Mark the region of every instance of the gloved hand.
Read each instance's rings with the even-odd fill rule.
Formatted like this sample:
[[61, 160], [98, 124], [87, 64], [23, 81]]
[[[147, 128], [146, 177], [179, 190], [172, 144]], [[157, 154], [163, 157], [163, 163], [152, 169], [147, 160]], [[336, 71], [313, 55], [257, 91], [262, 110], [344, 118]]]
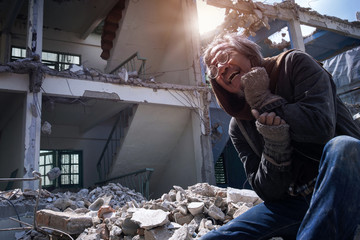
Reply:
[[269, 157], [273, 160], [279, 165], [288, 165], [291, 158], [292, 148], [290, 142], [289, 125], [285, 123], [286, 124], [274, 125], [265, 125], [261, 123], [257, 119], [256, 125], [258, 132], [263, 136], [265, 144], [263, 153]]
[[263, 67], [253, 67], [251, 71], [242, 76], [241, 81], [244, 90], [245, 98], [248, 103], [252, 109], [256, 109], [259, 110], [266, 105], [282, 97], [275, 95], [271, 93], [269, 87], [270, 81], [268, 75], [266, 71]]

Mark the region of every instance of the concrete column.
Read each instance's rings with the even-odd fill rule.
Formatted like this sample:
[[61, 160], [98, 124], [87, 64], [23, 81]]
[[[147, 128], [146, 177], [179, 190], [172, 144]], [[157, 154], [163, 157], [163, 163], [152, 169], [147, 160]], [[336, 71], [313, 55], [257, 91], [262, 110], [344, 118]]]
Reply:
[[304, 51], [305, 51], [305, 47], [303, 39], [301, 30], [300, 23], [298, 20], [294, 19], [288, 22], [289, 36], [290, 34], [291, 47], [294, 48]]
[[[294, 18], [290, 21], [288, 23], [289, 34], [290, 36], [291, 48], [293, 48], [301, 50], [305, 52], [305, 47], [302, 35], [300, 24], [299, 20], [296, 19], [296, 16], [294, 16]], [[293, 3], [295, 3], [295, 0], [289, 0]]]
[[[192, 111], [192, 121], [195, 155], [197, 179], [197, 182], [207, 182], [210, 184], [215, 185], [215, 174], [211, 141], [210, 134], [210, 129], [209, 102], [207, 92], [194, 92], [195, 101], [197, 108]], [[184, 20], [185, 27], [188, 31], [189, 54], [192, 59], [192, 68], [194, 79], [193, 81], [189, 81], [191, 85], [201, 85], [206, 79], [202, 79], [200, 61], [200, 36], [198, 26], [197, 5], [195, 1], [191, 0], [182, 1], [183, 14], [185, 15]], [[190, 77], [192, 74], [189, 74]]]
[[[34, 82], [43, 75], [34, 68], [33, 72], [29, 74], [30, 89], [27, 94], [25, 105], [25, 129], [24, 142], [25, 148], [24, 171], [24, 178], [33, 177], [32, 171], [38, 171], [39, 167], [39, 160], [41, 125], [41, 109], [42, 95], [38, 88], [34, 89]], [[44, 0], [29, 0], [27, 31], [26, 55], [29, 59], [37, 55], [40, 57], [35, 60], [41, 60], [42, 50], [43, 22], [43, 18]], [[23, 182], [23, 189], [38, 189], [38, 182], [33, 181]]]
[[201, 93], [198, 99], [200, 104], [199, 108], [192, 112], [192, 118], [193, 134], [195, 154], [196, 168], [197, 178], [197, 182], [208, 182], [209, 184], [216, 185], [215, 176], [215, 172], [214, 165], [212, 148], [210, 132], [210, 125], [209, 106], [207, 97], [207, 93]]
[[43, 18], [44, 0], [29, 0], [28, 16], [27, 29], [28, 29], [27, 34], [27, 46], [26, 44], [27, 57], [31, 57], [36, 54], [40, 56], [40, 60], [41, 58], [42, 49], [43, 27]]
[[[41, 125], [41, 114], [42, 92], [33, 93], [35, 92], [28, 92], [26, 97], [25, 104], [25, 133], [24, 137], [25, 143], [24, 174], [23, 178], [32, 178], [33, 176], [32, 171], [39, 171], [39, 155], [40, 147]], [[38, 189], [38, 181], [27, 181], [23, 183], [23, 189]]]

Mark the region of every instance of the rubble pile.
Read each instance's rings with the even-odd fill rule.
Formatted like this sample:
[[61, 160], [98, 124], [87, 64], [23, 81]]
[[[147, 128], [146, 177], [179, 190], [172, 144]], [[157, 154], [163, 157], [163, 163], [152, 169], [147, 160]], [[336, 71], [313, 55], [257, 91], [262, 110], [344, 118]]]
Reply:
[[[83, 189], [76, 193], [67, 192], [63, 193], [51, 193], [45, 190], [41, 191], [40, 203], [44, 206], [36, 214], [36, 222], [38, 227], [53, 229], [70, 235], [76, 240], [98, 240], [102, 239], [117, 240], [184, 240], [197, 239], [213, 229], [220, 227], [262, 201], [254, 191], [245, 189], [222, 188], [203, 183], [199, 183], [184, 189], [179, 186], [175, 186], [167, 193], [163, 194], [160, 198], [147, 201], [141, 194], [115, 183], [111, 183], [105, 186], [92, 189], [94, 190]], [[37, 191], [23, 191], [17, 189], [4, 194], [14, 202], [22, 203], [36, 199]], [[57, 239], [64, 239], [69, 237], [63, 236]], [[16, 239], [33, 239], [20, 237]], [[22, 236], [30, 236], [28, 233]]]
[[[56, 193], [52, 193], [44, 189], [41, 190], [39, 201], [39, 205], [54, 211], [64, 211], [67, 209], [77, 210], [76, 209], [88, 208], [97, 200], [97, 204], [108, 205], [115, 209], [121, 207], [130, 201], [141, 202], [146, 200], [141, 194], [121, 185], [121, 184], [110, 183], [110, 184], [101, 187], [97, 187], [90, 191], [87, 189], [83, 189], [78, 192], [70, 192], [68, 191], [64, 193], [60, 192]], [[4, 192], [0, 192], [0, 196], [11, 201], [15, 206], [20, 205], [30, 205], [34, 204], [38, 193], [37, 191], [27, 189], [23, 191], [20, 189], [16, 189]], [[8, 205], [7, 201], [1, 200], [0, 204], [4, 205]], [[92, 207], [97, 208], [94, 204]]]
[[262, 201], [253, 191], [244, 189], [221, 188], [204, 183], [198, 183], [185, 190], [179, 186], [175, 186], [167, 193], [162, 195], [159, 199], [147, 201], [141, 198], [131, 198], [122, 206], [115, 203], [120, 199], [125, 202], [126, 197], [111, 197], [110, 191], [117, 192], [113, 189], [121, 186], [112, 183], [105, 187], [95, 189], [88, 193], [84, 189], [77, 193], [77, 196], [85, 195], [92, 202], [89, 206], [83, 199], [84, 204], [74, 201], [69, 203], [70, 197], [59, 198], [45, 209], [38, 211], [36, 218], [38, 225], [57, 229], [77, 237], [78, 240], [95, 240], [99, 239], [122, 240], [184, 240], [197, 239], [213, 229], [218, 227], [228, 222]]

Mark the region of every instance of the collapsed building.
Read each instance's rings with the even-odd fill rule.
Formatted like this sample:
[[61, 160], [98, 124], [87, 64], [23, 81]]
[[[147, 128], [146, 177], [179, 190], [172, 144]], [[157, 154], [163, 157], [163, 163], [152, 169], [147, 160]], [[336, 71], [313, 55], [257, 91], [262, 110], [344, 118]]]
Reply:
[[[255, 203], [225, 201], [228, 191], [214, 186], [244, 188], [245, 177], [227, 133], [229, 118], [217, 105], [207, 84], [201, 60], [201, 45], [206, 43], [207, 39], [200, 39], [197, 26], [196, 2], [189, 0], [154, 0], [138, 1], [118, 0], [104, 1], [88, 0], [80, 1], [34, 0], [26, 1], [0, 1], [1, 52], [0, 59], [0, 144], [1, 178], [33, 178], [33, 171], [39, 172], [43, 188], [48, 189], [45, 200], [38, 208], [48, 208], [38, 213], [43, 217], [37, 221], [64, 211], [74, 215], [91, 213], [97, 215], [100, 209], [89, 208], [98, 198], [86, 198], [83, 188], [99, 189], [94, 185], [120, 188], [128, 186], [143, 194], [144, 198], [129, 199], [123, 206], [115, 206], [114, 202], [121, 202], [112, 191], [112, 202], [103, 199], [102, 205], [112, 207], [105, 210], [111, 217], [84, 220], [87, 224], [82, 238], [106, 236], [153, 239], [165, 239], [173, 236], [177, 230], [186, 228], [186, 238], [199, 237], [201, 233], [228, 221], [236, 210], [229, 210], [229, 204], [238, 204], [233, 208], [250, 207]], [[305, 51], [324, 64], [333, 75], [338, 88], [338, 94], [349, 104], [355, 117], [359, 111], [359, 69], [360, 24], [318, 14], [310, 9], [302, 8], [291, 1], [270, 5], [248, 1], [234, 1], [206, 0], [207, 4], [226, 9], [226, 19], [220, 30], [233, 31], [243, 27], [245, 34], [260, 45], [264, 56], [272, 56], [288, 48], [297, 48]], [[123, 220], [131, 217], [135, 209], [162, 209], [166, 215], [159, 225], [141, 228], [141, 221], [131, 222], [140, 233], [124, 234]], [[11, 192], [8, 201], [17, 200], [20, 206], [24, 205], [19, 193], [14, 193], [11, 189], [20, 189], [29, 198], [40, 193], [37, 181], [0, 181], [3, 194]], [[273, 44], [268, 36], [288, 26], [291, 41]], [[206, 199], [192, 194], [191, 189], [211, 188], [214, 193]], [[53, 196], [52, 190], [70, 190], [84, 196], [80, 200], [70, 194]], [[309, 36], [302, 37], [300, 24], [313, 26], [317, 29]], [[189, 205], [193, 202], [201, 206], [201, 218], [189, 213]], [[149, 235], [154, 228], [160, 228], [167, 232], [166, 238]], [[61, 168], [61, 176], [51, 179], [46, 174], [55, 167]], [[221, 219], [214, 218], [209, 211], [213, 205], [220, 209]], [[35, 204], [35, 197], [21, 212], [31, 212]], [[41, 222], [69, 234], [75, 233], [46, 222]], [[118, 190], [125, 200], [128, 193], [133, 197], [138, 193]], [[175, 192], [187, 197], [173, 198], [174, 192], [168, 192], [175, 186]], [[49, 206], [51, 201], [66, 204], [62, 207]], [[169, 226], [169, 222], [175, 222], [182, 226]], [[71, 199], [74, 203], [57, 199]], [[179, 217], [188, 219], [179, 223]], [[166, 191], [173, 197], [163, 196]], [[106, 185], [119, 182], [123, 185]], [[122, 220], [116, 224], [116, 217]]]

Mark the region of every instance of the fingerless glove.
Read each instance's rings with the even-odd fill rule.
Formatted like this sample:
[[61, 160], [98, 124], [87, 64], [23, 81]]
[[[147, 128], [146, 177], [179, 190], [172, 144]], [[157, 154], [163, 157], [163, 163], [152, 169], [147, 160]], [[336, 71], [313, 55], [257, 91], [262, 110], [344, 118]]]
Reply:
[[281, 98], [280, 96], [272, 94], [269, 89], [270, 80], [266, 71], [263, 67], [254, 67], [249, 72], [242, 76], [241, 80], [244, 90], [245, 98], [248, 103], [252, 109], [256, 109], [259, 110], [266, 105]]
[[258, 121], [256, 121], [256, 126], [258, 131], [263, 137], [265, 142], [264, 147], [263, 153], [267, 156], [271, 158], [276, 164], [281, 165], [289, 165], [291, 157], [292, 151], [289, 130], [289, 124], [283, 124], [275, 126], [262, 124]]

